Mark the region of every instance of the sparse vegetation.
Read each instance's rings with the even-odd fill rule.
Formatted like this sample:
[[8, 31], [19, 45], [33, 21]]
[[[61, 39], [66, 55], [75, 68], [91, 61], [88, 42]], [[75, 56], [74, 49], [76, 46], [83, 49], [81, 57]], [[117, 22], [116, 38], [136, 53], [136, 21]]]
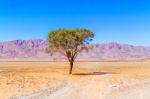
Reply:
[[69, 75], [70, 74], [72, 74], [72, 70], [73, 68], [74, 62], [77, 56], [82, 50], [87, 49], [87, 46], [90, 42], [94, 36], [94, 33], [88, 29], [58, 29], [56, 30], [50, 31], [48, 34], [48, 48], [47, 46], [46, 52], [50, 53], [52, 55], [57, 52], [58, 52], [67, 57], [67, 58], [70, 63]]

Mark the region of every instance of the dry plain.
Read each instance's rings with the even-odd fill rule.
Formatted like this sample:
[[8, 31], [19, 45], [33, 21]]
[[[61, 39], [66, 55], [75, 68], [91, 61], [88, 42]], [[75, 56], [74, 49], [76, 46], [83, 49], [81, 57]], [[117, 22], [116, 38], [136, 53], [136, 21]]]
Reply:
[[0, 99], [150, 99], [150, 61], [119, 61], [117, 62], [76, 62], [73, 71], [73, 75], [68, 75], [68, 69], [69, 65], [68, 62], [0, 62]]

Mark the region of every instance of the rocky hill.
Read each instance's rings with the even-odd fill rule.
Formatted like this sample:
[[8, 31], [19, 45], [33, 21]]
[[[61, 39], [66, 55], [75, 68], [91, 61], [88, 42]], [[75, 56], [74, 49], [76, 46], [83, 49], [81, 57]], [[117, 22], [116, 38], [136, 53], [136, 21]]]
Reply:
[[[109, 43], [107, 44], [94, 44], [90, 45], [93, 46], [93, 49], [90, 49], [88, 53], [86, 52], [82, 52], [78, 57], [78, 59], [83, 60], [124, 60], [139, 59], [150, 58], [150, 47], [135, 46], [122, 44], [114, 43]], [[15, 40], [17, 41], [4, 42], [0, 42], [0, 59], [52, 59], [50, 60], [57, 59], [62, 59], [64, 58], [62, 55], [58, 54], [54, 55], [56, 56], [51, 56], [45, 53], [45, 49], [47, 45], [47, 42], [43, 40]]]

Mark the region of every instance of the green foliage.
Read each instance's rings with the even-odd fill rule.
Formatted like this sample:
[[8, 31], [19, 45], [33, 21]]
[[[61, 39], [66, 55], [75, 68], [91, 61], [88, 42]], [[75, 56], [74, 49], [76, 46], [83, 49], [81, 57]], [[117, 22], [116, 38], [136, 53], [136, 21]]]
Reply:
[[92, 32], [88, 29], [80, 28], [82, 29], [59, 29], [51, 31], [48, 34], [48, 49], [47, 47], [46, 52], [53, 54], [57, 52], [61, 53], [67, 57], [69, 62], [72, 63], [73, 63], [78, 53], [87, 48], [87, 46], [92, 40], [94, 36], [94, 33]]
[[59, 29], [51, 31], [50, 31], [48, 35], [48, 40], [49, 44], [48, 44], [49, 46], [47, 50], [52, 51], [52, 53], [57, 52], [59, 52], [60, 50], [63, 51], [61, 50], [67, 51], [78, 48], [80, 46], [81, 48], [81, 45], [84, 46], [87, 44], [89, 44], [90, 41], [92, 41], [92, 39], [94, 36], [94, 35], [90, 30], [86, 29]]

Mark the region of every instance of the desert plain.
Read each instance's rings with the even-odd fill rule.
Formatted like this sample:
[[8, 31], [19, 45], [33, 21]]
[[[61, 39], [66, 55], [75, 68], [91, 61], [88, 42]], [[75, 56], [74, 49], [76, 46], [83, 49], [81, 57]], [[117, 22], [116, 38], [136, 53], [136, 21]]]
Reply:
[[75, 62], [72, 76], [68, 74], [69, 64], [68, 62], [35, 62], [29, 61], [31, 62], [19, 61], [14, 62], [12, 61], [6, 61], [0, 62], [0, 99], [150, 99], [150, 61], [144, 60], [140, 61], [117, 61], [111, 62], [113, 61], [97, 62]]

